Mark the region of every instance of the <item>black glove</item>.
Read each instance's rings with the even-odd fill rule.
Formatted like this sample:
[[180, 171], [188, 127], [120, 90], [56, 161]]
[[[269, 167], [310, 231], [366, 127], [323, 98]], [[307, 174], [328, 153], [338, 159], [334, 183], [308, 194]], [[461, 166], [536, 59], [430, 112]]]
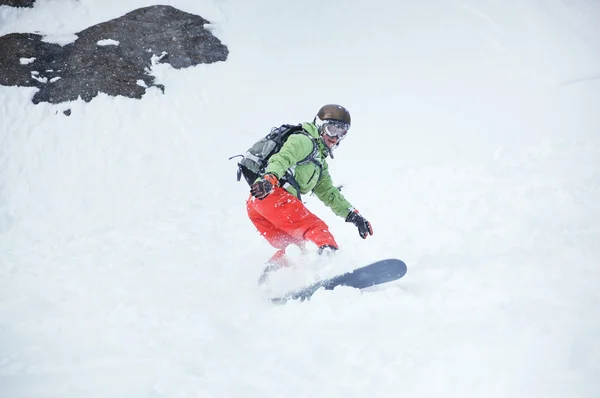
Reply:
[[353, 223], [358, 229], [360, 235], [364, 240], [369, 235], [373, 235], [373, 230], [371, 224], [355, 210], [350, 212], [344, 221]]
[[251, 195], [260, 200], [261, 200], [267, 197], [274, 189], [274, 187], [278, 186], [279, 181], [275, 175], [271, 174], [266, 174], [259, 180], [255, 182], [251, 185]]

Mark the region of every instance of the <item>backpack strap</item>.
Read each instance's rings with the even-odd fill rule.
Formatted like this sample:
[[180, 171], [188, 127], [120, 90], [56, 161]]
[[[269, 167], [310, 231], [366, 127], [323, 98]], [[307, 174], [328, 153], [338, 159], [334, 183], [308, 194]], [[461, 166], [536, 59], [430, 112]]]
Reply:
[[302, 165], [307, 164], [312, 162], [319, 170], [319, 181], [321, 177], [323, 165], [318, 161], [316, 159], [319, 149], [317, 141], [307, 132], [303, 130], [301, 132], [310, 138], [312, 143], [313, 143], [313, 149], [312, 153], [307, 156], [306, 158], [296, 164], [298, 165]]
[[313, 163], [318, 167], [319, 171], [319, 179], [321, 178], [322, 172], [322, 164], [316, 160], [316, 156], [319, 150], [318, 145], [314, 138], [307, 132], [303, 129], [295, 133], [304, 134], [310, 139], [313, 144], [313, 151], [303, 159], [287, 170], [285, 174], [281, 179], [284, 184], [287, 183], [293, 187], [296, 190], [298, 199], [301, 200], [301, 197], [299, 185], [295, 179], [293, 173], [293, 168], [298, 165], [304, 165], [309, 163]]

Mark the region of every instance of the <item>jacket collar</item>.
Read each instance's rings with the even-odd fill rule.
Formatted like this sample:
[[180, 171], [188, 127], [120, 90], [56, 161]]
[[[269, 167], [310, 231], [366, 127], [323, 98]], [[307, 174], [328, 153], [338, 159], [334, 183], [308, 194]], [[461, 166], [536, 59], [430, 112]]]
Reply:
[[318, 128], [314, 123], [306, 122], [301, 124], [305, 131], [309, 133], [310, 136], [314, 139], [318, 146], [320, 154], [325, 158], [329, 156], [330, 153], [328, 149], [321, 138], [319, 133]]

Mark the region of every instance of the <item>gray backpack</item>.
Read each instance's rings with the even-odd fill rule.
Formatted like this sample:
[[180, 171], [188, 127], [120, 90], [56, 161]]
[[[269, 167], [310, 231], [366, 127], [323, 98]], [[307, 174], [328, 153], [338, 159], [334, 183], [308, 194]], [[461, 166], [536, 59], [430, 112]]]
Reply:
[[[298, 166], [312, 162], [322, 167], [314, 158], [318, 151], [318, 146], [314, 139], [303, 129], [301, 124], [295, 125], [285, 124], [279, 127], [273, 127], [268, 135], [258, 141], [247, 151], [245, 155], [236, 155], [242, 157], [238, 164], [237, 180], [240, 181], [242, 174], [247, 182], [251, 186], [256, 180], [256, 179], [263, 175], [269, 158], [280, 150], [288, 137], [292, 134], [305, 134], [310, 138], [313, 143], [313, 152], [304, 159], [297, 163]], [[286, 182], [296, 188], [299, 196], [299, 189], [292, 172], [289, 169], [284, 176], [280, 179], [282, 185]]]

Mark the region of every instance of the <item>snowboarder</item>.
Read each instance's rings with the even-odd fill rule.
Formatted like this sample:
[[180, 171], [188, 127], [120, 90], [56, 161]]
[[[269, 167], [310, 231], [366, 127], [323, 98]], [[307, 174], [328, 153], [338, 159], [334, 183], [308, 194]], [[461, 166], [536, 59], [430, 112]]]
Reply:
[[284, 251], [288, 245], [295, 244], [304, 249], [306, 242], [312, 242], [318, 247], [319, 254], [335, 252], [339, 247], [325, 222], [307, 209], [298, 196], [311, 192], [335, 213], [356, 226], [360, 235], [364, 239], [373, 234], [372, 226], [344, 197], [338, 188], [334, 186], [328, 170], [327, 157], [333, 158], [333, 151], [346, 136], [351, 125], [351, 119], [348, 110], [341, 105], [329, 104], [321, 107], [313, 121], [302, 123], [301, 133], [289, 135], [278, 152], [270, 156], [264, 171], [251, 186], [251, 193], [247, 201], [247, 212], [250, 219], [257, 229], [277, 251], [267, 262], [266, 272], [289, 265]]

